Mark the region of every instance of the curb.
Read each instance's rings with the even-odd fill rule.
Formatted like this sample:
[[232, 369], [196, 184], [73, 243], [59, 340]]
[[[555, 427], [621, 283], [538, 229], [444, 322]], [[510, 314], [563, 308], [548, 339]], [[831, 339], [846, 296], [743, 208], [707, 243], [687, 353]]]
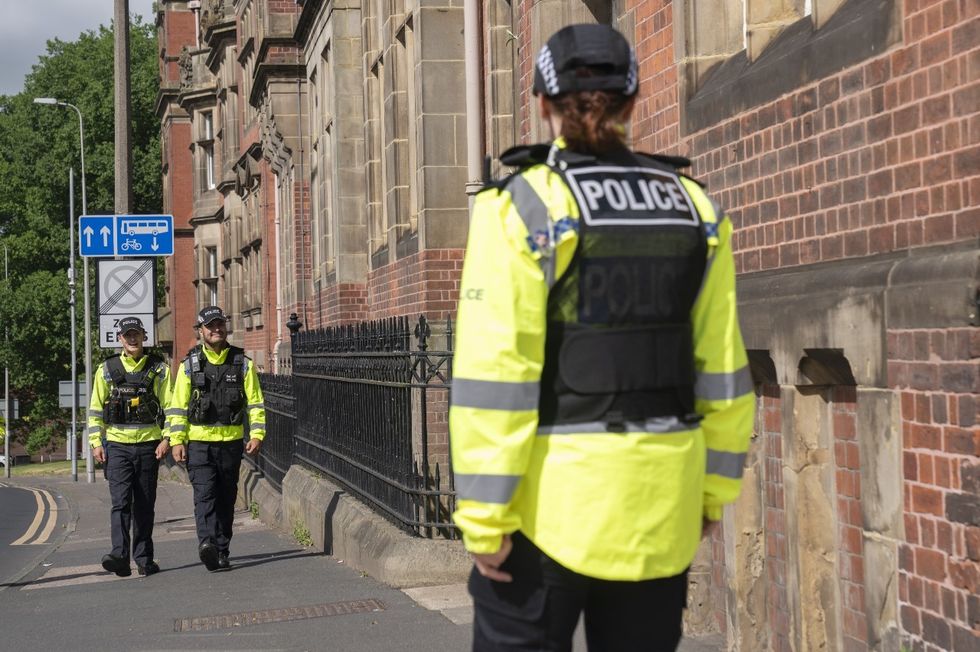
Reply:
[[298, 466], [291, 466], [282, 483], [282, 493], [277, 492], [255, 467], [243, 463], [240, 479], [240, 496], [246, 507], [256, 503], [260, 520], [292, 536], [296, 530], [305, 530], [312, 541], [313, 547], [382, 582], [396, 588], [451, 584], [465, 582], [473, 563], [459, 541], [425, 539], [407, 534], [370, 509], [339, 486]]

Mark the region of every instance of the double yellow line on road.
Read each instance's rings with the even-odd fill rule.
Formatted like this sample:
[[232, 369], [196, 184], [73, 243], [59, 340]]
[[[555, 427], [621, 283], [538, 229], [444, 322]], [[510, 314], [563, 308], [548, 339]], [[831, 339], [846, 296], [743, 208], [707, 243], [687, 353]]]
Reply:
[[37, 511], [31, 524], [23, 535], [9, 545], [38, 545], [47, 543], [55, 527], [57, 521], [58, 509], [56, 502], [48, 491], [35, 489], [26, 489], [34, 493], [37, 505]]

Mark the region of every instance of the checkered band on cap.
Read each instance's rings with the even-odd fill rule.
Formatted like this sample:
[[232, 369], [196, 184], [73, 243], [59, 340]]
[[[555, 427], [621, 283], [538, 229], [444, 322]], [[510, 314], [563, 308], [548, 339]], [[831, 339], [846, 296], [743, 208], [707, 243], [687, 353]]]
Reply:
[[630, 61], [626, 81], [626, 86], [624, 90], [624, 95], [632, 95], [637, 91], [638, 79], [638, 66], [634, 51], [631, 47], [630, 52]]
[[551, 50], [546, 44], [542, 48], [537, 58], [537, 65], [543, 79], [547, 92], [549, 96], [558, 95], [559, 89], [557, 75]]

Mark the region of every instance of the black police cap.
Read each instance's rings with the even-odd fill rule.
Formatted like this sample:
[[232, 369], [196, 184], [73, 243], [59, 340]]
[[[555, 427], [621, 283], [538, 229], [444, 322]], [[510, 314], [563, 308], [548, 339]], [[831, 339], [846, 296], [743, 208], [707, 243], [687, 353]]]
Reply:
[[208, 324], [216, 320], [227, 321], [227, 317], [219, 306], [207, 306], [199, 312], [196, 325], [199, 326]]
[[120, 333], [124, 334], [131, 330], [138, 330], [144, 332], [146, 332], [141, 320], [139, 318], [130, 316], [122, 318], [118, 323], [118, 328]]
[[[638, 74], [636, 58], [633, 49], [621, 34], [607, 25], [591, 24], [575, 24], [563, 28], [550, 37], [541, 50], [536, 60], [533, 93], [554, 96], [570, 92], [597, 90], [616, 92], [626, 96], [633, 96], [638, 91]], [[591, 75], [579, 76], [577, 71], [581, 68], [590, 68]]]

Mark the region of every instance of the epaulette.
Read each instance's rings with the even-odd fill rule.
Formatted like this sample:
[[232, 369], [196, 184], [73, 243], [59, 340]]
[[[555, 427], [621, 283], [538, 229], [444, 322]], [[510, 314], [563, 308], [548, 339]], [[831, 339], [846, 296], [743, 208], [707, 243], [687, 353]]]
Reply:
[[690, 167], [691, 163], [690, 159], [678, 155], [654, 154], [643, 152], [634, 152], [638, 156], [645, 157], [670, 166], [676, 169]]
[[522, 168], [541, 163], [545, 163], [551, 148], [551, 143], [539, 143], [528, 145], [520, 145], [512, 147], [502, 153], [499, 159], [505, 166]]
[[[525, 169], [535, 165], [553, 163], [549, 161], [553, 145], [549, 143], [540, 143], [536, 144], [514, 146], [502, 153], [499, 159], [504, 165], [517, 169], [507, 176], [487, 182], [481, 190], [495, 189], [499, 190], [505, 187], [513, 176], [520, 173]], [[563, 169], [567, 165], [583, 165], [596, 161], [596, 156], [578, 153], [567, 149], [559, 149], [556, 158]]]

